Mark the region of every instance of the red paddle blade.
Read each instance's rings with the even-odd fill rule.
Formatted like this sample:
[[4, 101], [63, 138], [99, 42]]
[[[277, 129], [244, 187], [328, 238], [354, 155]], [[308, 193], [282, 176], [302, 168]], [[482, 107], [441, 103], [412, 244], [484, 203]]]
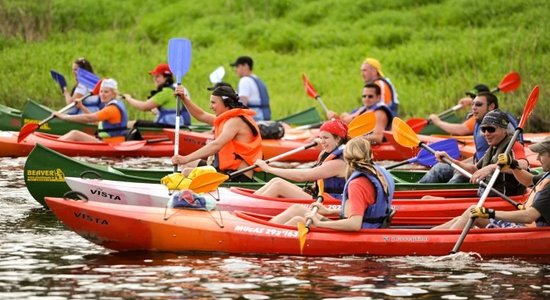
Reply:
[[427, 126], [428, 122], [426, 119], [418, 118], [411, 118], [406, 121], [406, 122], [413, 130], [415, 133], [419, 133]]
[[314, 99], [317, 99], [319, 96], [315, 89], [314, 88], [311, 84], [306, 74], [304, 73], [303, 72], [302, 76], [304, 87], [308, 96]]
[[101, 86], [103, 79], [100, 79], [96, 84], [93, 89], [92, 92], [93, 95], [99, 95], [101, 87]]
[[538, 100], [539, 94], [539, 85], [535, 86], [531, 92], [525, 105], [525, 107], [518, 126], [519, 128], [523, 128], [525, 124], [532, 112], [534, 107], [536, 104]]
[[505, 93], [510, 92], [517, 89], [520, 86], [521, 82], [520, 74], [514, 71], [512, 71], [505, 75], [505, 76], [499, 84], [498, 87], [499, 90]]
[[18, 143], [22, 142], [25, 138], [34, 132], [39, 129], [40, 126], [38, 124], [34, 123], [27, 123], [21, 128], [18, 135], [18, 139], [17, 141]]

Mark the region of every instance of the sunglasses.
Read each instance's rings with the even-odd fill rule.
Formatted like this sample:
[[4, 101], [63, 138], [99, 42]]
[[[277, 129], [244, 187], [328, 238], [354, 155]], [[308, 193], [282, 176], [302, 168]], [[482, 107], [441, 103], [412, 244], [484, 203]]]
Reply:
[[480, 107], [484, 105], [484, 103], [478, 101], [474, 101], [473, 103], [472, 101], [472, 105], [478, 107]]
[[491, 126], [485, 126], [487, 127], [483, 127], [479, 128], [481, 129], [481, 132], [486, 133], [484, 132], [494, 133], [496, 130], [496, 128]]
[[375, 95], [362, 95], [362, 98], [366, 98], [370, 99], [375, 97]]

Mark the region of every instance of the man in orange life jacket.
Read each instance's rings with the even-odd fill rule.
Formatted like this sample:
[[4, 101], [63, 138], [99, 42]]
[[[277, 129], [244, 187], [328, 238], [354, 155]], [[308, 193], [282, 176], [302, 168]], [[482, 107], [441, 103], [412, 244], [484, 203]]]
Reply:
[[[261, 138], [259, 129], [253, 119], [255, 112], [240, 103], [239, 98], [231, 86], [225, 85], [216, 85], [210, 98], [210, 107], [215, 114], [208, 113], [195, 104], [186, 96], [182, 87], [177, 86], [175, 93], [180, 96], [191, 115], [198, 120], [213, 126], [215, 139], [200, 149], [186, 156], [176, 155], [171, 159], [174, 164], [180, 164], [186, 167], [194, 167], [205, 164], [203, 159], [215, 154], [214, 166], [221, 172], [228, 173], [253, 165], [255, 161], [262, 158]], [[231, 179], [234, 181], [252, 181], [253, 170]]]
[[523, 169], [519, 168], [519, 163], [511, 155], [502, 153], [498, 155], [498, 163], [504, 167], [503, 169], [510, 169], [517, 180], [522, 184], [526, 186], [534, 186], [525, 203], [525, 208], [520, 210], [512, 211], [496, 211], [489, 208], [472, 206], [461, 215], [446, 223], [433, 228], [436, 229], [456, 229], [463, 228], [467, 222], [472, 217], [476, 217], [475, 225], [480, 227], [491, 228], [540, 227], [550, 226], [550, 137], [546, 137], [542, 142], [529, 146], [532, 151], [538, 153], [538, 160], [541, 162], [544, 173], [538, 175], [534, 175]]

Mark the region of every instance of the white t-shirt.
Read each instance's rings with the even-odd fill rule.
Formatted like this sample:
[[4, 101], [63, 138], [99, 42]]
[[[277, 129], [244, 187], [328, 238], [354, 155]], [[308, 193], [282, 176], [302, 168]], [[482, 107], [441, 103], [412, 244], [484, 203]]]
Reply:
[[248, 76], [245, 76], [240, 79], [238, 87], [238, 94], [240, 97], [244, 96], [248, 98], [248, 102], [242, 104], [249, 105], [254, 105], [258, 106], [261, 104], [261, 100], [258, 86], [252, 78]]
[[75, 89], [73, 94], [79, 93], [79, 94], [83, 95], [87, 95], [87, 94], [92, 91], [89, 89], [81, 83], [78, 83], [78, 84]]

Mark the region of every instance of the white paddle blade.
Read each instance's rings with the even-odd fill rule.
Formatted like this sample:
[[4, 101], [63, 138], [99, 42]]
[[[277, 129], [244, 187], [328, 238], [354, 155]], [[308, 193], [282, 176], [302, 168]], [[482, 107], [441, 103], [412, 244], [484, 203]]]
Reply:
[[218, 83], [222, 81], [225, 74], [225, 68], [222, 66], [220, 66], [217, 68], [210, 74], [209, 78], [211, 83], [213, 84]]

